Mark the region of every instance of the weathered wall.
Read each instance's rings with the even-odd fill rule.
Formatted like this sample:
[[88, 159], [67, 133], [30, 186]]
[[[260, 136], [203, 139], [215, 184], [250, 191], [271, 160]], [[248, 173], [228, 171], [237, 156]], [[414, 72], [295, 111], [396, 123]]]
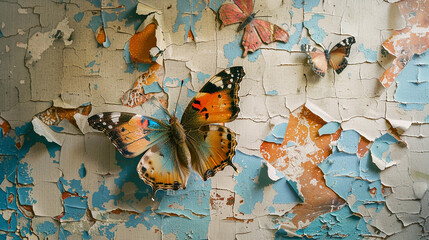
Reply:
[[[0, 236], [16, 238], [106, 239], [285, 239], [304, 236], [316, 238], [340, 237], [355, 239], [371, 236], [398, 239], [415, 239], [428, 237], [429, 195], [426, 190], [429, 179], [429, 82], [429, 34], [429, 4], [425, 0], [388, 2], [368, 0], [286, 0], [255, 1], [255, 9], [260, 17], [286, 29], [290, 35], [289, 43], [271, 43], [242, 59], [242, 32], [237, 32], [237, 24], [221, 28], [215, 13], [224, 1], [190, 0], [165, 1], [155, 0], [62, 0], [48, 1], [10, 0], [0, 2], [0, 202]], [[182, 113], [188, 102], [209, 78], [222, 69], [236, 65], [244, 66], [246, 75], [240, 86], [240, 114], [236, 120], [227, 124], [238, 136], [237, 152], [233, 161], [239, 172], [228, 167], [206, 182], [192, 172], [186, 190], [158, 191], [153, 202], [151, 188], [139, 178], [135, 169], [140, 157], [127, 159], [114, 149], [107, 137], [87, 126], [87, 117], [102, 111], [124, 111], [159, 117], [159, 109], [138, 94], [144, 92], [156, 97], [172, 111], [176, 107], [181, 81], [185, 83], [178, 104], [178, 112]], [[330, 69], [325, 77], [319, 78], [307, 63], [307, 57], [300, 49], [301, 44], [332, 46], [348, 36], [356, 37], [349, 59], [349, 65], [339, 76]], [[152, 61], [150, 56], [141, 54], [156, 45], [162, 53], [157, 59], [158, 65], [132, 62]], [[152, 22], [157, 29], [145, 35], [135, 34]], [[148, 70], [152, 77], [140, 76]]]

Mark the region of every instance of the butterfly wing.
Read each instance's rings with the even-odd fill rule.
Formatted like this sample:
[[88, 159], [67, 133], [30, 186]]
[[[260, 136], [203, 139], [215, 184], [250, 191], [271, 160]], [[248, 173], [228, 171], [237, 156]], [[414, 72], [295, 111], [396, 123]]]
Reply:
[[140, 177], [144, 182], [152, 187], [154, 192], [158, 189], [170, 189], [177, 190], [186, 188], [186, 184], [190, 173], [188, 166], [181, 165], [179, 161], [177, 161], [177, 147], [171, 140], [166, 138], [164, 141], [160, 141], [145, 152], [137, 167], [137, 171]]
[[243, 12], [246, 16], [250, 16], [252, 14], [253, 10], [253, 0], [234, 0], [234, 2]]
[[334, 70], [335, 70], [337, 74], [340, 74], [345, 68], [348, 64], [346, 57], [348, 57], [350, 53], [351, 46], [355, 43], [355, 38], [353, 37], [349, 37], [336, 44], [329, 53], [329, 63]]
[[190, 102], [184, 112], [181, 120], [181, 124], [185, 130], [195, 129], [201, 126], [213, 123], [221, 123], [233, 121], [237, 116], [239, 111], [238, 103], [239, 99], [238, 96], [239, 84], [244, 76], [245, 74], [242, 66], [238, 66], [225, 69], [214, 76], [205, 84]]
[[191, 163], [193, 169], [205, 180], [215, 175], [219, 171], [223, 170], [226, 166], [230, 165], [236, 170], [235, 166], [232, 163], [232, 159], [235, 154], [236, 140], [235, 133], [226, 127], [213, 124], [202, 126], [198, 129], [192, 130], [188, 132], [187, 144], [190, 150], [192, 158]]
[[258, 34], [257, 35], [256, 29], [252, 23], [251, 23], [247, 25], [246, 25], [242, 41], [242, 46], [243, 44], [244, 50], [243, 57], [246, 57], [248, 52], [253, 52], [260, 48], [262, 45], [262, 41]]
[[313, 71], [318, 75], [322, 77], [324, 77], [327, 70], [328, 66], [327, 60], [325, 52], [322, 51], [316, 48], [306, 44], [302, 44], [300, 49], [306, 53], [308, 57], [308, 61], [312, 66]]
[[258, 19], [254, 19], [251, 23], [257, 31], [258, 34], [264, 43], [268, 44], [274, 41], [281, 41], [286, 43], [289, 39], [289, 35], [286, 30], [285, 30], [278, 26], [272, 23], [262, 20]]
[[211, 123], [222, 123], [232, 121], [237, 117], [239, 110], [238, 103], [239, 99], [238, 96], [239, 84], [245, 74], [242, 67], [232, 67], [222, 71], [213, 77], [206, 83], [189, 104], [182, 117], [181, 123], [186, 132], [187, 138], [186, 143], [191, 153], [191, 166], [205, 180], [212, 176], [217, 172], [222, 170], [228, 165], [232, 166], [232, 158], [235, 154], [235, 149], [236, 145], [235, 134], [228, 128]]
[[155, 119], [131, 113], [117, 112], [103, 112], [90, 117], [88, 120], [90, 126], [105, 133], [119, 152], [124, 156], [129, 158], [137, 156], [145, 151], [158, 142], [163, 141], [167, 138], [169, 126], [167, 124]]
[[222, 22], [224, 25], [228, 25], [236, 23], [243, 22], [247, 19], [248, 15], [246, 17], [246, 15], [236, 4], [230, 3], [224, 3], [219, 9], [219, 18]]

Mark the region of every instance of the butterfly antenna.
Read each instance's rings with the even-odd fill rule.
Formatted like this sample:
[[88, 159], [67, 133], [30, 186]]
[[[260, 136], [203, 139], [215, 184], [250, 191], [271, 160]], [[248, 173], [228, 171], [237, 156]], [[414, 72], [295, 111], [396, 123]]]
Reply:
[[178, 97], [176, 102], [176, 106], [174, 111], [174, 115], [172, 116], [176, 116], [176, 115], [178, 104], [180, 97], [183, 86], [184, 80], [183, 81], [182, 79], [181, 84]]
[[[159, 100], [154, 101], [156, 102], [156, 104], [154, 104], [155, 106], [159, 108], [171, 118], [172, 117], [168, 111], [169, 110], [167, 110], [163, 107], [159, 101]], [[152, 98], [147, 98], [145, 95], [140, 93], [139, 95], [146, 99], [146, 101], [148, 101]], [[153, 101], [150, 101], [151, 104]]]

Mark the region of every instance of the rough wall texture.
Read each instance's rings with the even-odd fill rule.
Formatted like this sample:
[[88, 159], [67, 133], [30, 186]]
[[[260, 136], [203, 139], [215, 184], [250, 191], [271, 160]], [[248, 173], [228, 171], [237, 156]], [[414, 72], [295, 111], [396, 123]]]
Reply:
[[[290, 36], [288, 43], [271, 43], [241, 59], [243, 31], [237, 32], [238, 24], [220, 28], [217, 12], [224, 0], [100, 0], [54, 1], [8, 0], [0, 2], [0, 238], [123, 239], [296, 239], [304, 237], [325, 239], [331, 237], [354, 239], [369, 237], [400, 239], [428, 238], [429, 225], [428, 161], [429, 157], [429, 66], [429, 3], [424, 0], [381, 1], [367, 0], [286, 0], [254, 1], [257, 15], [286, 29]], [[136, 166], [141, 157], [127, 159], [117, 152], [106, 137], [88, 126], [87, 117], [102, 111], [124, 111], [159, 117], [159, 108], [142, 96], [155, 97], [172, 112], [177, 107], [179, 115], [206, 81], [220, 70], [235, 65], [243, 66], [247, 73], [240, 87], [240, 113], [236, 121], [225, 124], [237, 134], [237, 152], [233, 160], [238, 172], [229, 167], [205, 182], [193, 172], [185, 190], [157, 192], [152, 201], [152, 189], [137, 176]], [[351, 50], [348, 67], [338, 76], [330, 67], [325, 77], [318, 77], [307, 63], [307, 57], [300, 49], [301, 44], [330, 47], [349, 36], [354, 36], [356, 41]], [[183, 80], [184, 86], [179, 98], [179, 89]]]

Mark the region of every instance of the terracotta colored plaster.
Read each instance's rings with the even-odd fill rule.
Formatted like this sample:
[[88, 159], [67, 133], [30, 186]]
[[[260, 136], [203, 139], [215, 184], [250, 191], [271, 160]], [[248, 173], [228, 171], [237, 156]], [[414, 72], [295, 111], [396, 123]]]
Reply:
[[[296, 205], [291, 212], [296, 215], [291, 221], [295, 228], [299, 229], [299, 223], [309, 223], [319, 216], [340, 208], [344, 202], [333, 190], [326, 186], [322, 171], [318, 168], [318, 164], [328, 157], [331, 153], [331, 143], [340, 137], [341, 129], [333, 134], [327, 135], [319, 136], [318, 131], [325, 123], [321, 118], [314, 114], [305, 107], [301, 107], [290, 116], [284, 140], [282, 144], [277, 144], [269, 142], [263, 142], [260, 149], [262, 156], [278, 170], [284, 173], [287, 178], [298, 182], [298, 189], [305, 199], [304, 203]], [[293, 142], [295, 145], [287, 147], [288, 142]]]
[[389, 87], [414, 54], [421, 54], [429, 48], [429, 16], [427, 13], [429, 10], [429, 1], [421, 0], [404, 0], [396, 3], [402, 16], [406, 22], [405, 28], [401, 30], [395, 30], [390, 38], [383, 43], [383, 46], [388, 52], [396, 57], [393, 62], [393, 66], [386, 70], [379, 80], [385, 88]]

